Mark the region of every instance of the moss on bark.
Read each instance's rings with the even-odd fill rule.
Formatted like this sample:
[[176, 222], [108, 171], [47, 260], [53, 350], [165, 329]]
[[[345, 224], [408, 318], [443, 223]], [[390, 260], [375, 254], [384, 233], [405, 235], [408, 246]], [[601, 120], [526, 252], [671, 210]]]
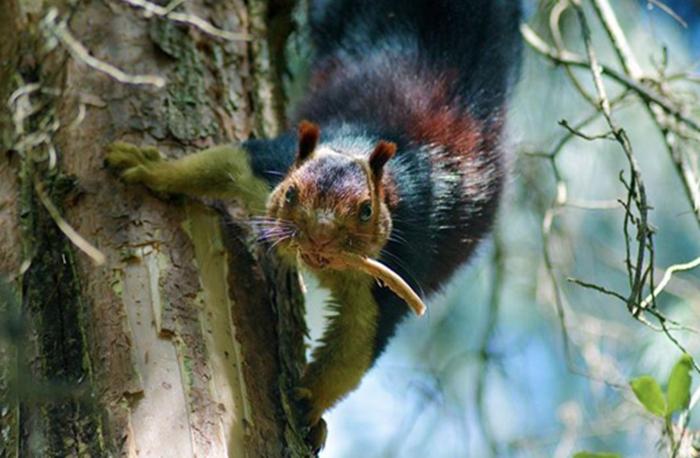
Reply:
[[[22, 214], [26, 215], [23, 235], [26, 250], [31, 250], [32, 263], [22, 277], [22, 306], [24, 319], [31, 322], [32, 337], [36, 342], [36, 361], [31, 372], [18, 372], [18, 386], [27, 388], [21, 389], [22, 417], [28, 416], [29, 421], [22, 419], [22, 434], [35, 439], [25, 442], [22, 449], [27, 455], [50, 456], [77, 456], [81, 455], [102, 456], [105, 452], [102, 430], [102, 409], [95, 400], [94, 383], [86, 337], [86, 306], [76, 270], [74, 249], [33, 192], [24, 195]], [[73, 182], [65, 177], [55, 176], [43, 180], [47, 197], [53, 202], [62, 202]], [[26, 164], [22, 187], [32, 187], [35, 171], [32, 164]]]

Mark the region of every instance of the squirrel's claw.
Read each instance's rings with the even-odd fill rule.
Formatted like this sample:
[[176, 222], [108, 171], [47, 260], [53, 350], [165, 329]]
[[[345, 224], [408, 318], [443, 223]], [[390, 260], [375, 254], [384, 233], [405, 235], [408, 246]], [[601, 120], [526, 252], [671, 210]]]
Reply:
[[137, 166], [128, 168], [122, 172], [120, 176], [121, 180], [127, 183], [148, 183], [150, 182], [148, 170], [142, 165]]
[[107, 146], [107, 155], [105, 158], [106, 165], [112, 168], [119, 169], [126, 169], [161, 161], [161, 157], [157, 148], [151, 146], [147, 147], [141, 147], [125, 142], [116, 142]]
[[107, 146], [107, 154], [105, 158], [105, 165], [120, 172], [120, 176], [121, 180], [127, 183], [142, 183], [158, 191], [157, 181], [154, 173], [162, 162], [162, 158], [157, 148], [151, 146], [143, 147], [124, 142], [116, 142]]
[[313, 406], [313, 394], [310, 389], [303, 387], [296, 387], [293, 391], [293, 398], [295, 402], [298, 418], [303, 428], [308, 428], [308, 432], [305, 437], [307, 443], [315, 454], [318, 454], [325, 444], [327, 436], [327, 423], [315, 413]]
[[302, 387], [296, 387], [293, 391], [293, 397], [296, 407], [297, 414], [301, 424], [305, 427], [312, 426], [316, 422], [312, 416], [313, 407], [312, 400], [312, 392], [308, 388]]
[[307, 443], [310, 447], [312, 449], [313, 453], [317, 455], [324, 446], [327, 438], [327, 425], [325, 421], [322, 417], [310, 430], [305, 439]]

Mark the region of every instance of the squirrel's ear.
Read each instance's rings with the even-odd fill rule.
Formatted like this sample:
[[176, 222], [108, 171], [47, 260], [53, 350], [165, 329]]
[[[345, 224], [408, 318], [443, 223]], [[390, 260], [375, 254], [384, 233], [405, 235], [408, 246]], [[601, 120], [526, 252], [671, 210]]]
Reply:
[[295, 164], [298, 166], [311, 156], [318, 143], [320, 135], [320, 130], [318, 125], [308, 121], [303, 121], [299, 124], [298, 131], [298, 146]]
[[369, 158], [369, 165], [373, 174], [373, 178], [378, 182], [381, 178], [383, 173], [383, 168], [387, 161], [395, 155], [397, 148], [395, 143], [382, 140], [376, 146]]

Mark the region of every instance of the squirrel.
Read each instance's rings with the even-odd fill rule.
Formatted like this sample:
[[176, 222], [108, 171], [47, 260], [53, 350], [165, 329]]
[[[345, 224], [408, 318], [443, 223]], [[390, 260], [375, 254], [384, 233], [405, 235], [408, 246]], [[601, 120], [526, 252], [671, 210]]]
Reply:
[[175, 160], [163, 160], [156, 148], [117, 143], [111, 145], [105, 162], [121, 171], [121, 178], [128, 183], [141, 183], [158, 192], [221, 198], [236, 198], [244, 202], [253, 214], [260, 214], [264, 237], [275, 245], [279, 254], [293, 264], [300, 260], [331, 293], [329, 322], [295, 393], [311, 446], [317, 451], [325, 442], [326, 426], [321, 415], [356, 387], [384, 349], [409, 309], [398, 296], [365, 273], [333, 268], [338, 256], [346, 252], [376, 259], [395, 271], [424, 296], [436, 292], [469, 257], [493, 224], [505, 176], [503, 136], [507, 99], [518, 72], [521, 47], [518, 29], [522, 11], [518, 0], [314, 0], [309, 11], [314, 56], [308, 90], [296, 109], [293, 122], [299, 127], [271, 140], [251, 139], [240, 144], [216, 146]]

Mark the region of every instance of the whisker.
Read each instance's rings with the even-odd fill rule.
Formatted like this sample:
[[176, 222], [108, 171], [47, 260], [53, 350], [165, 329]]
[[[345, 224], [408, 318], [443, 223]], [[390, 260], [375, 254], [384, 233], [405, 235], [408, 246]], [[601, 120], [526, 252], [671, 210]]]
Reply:
[[285, 237], [290, 237], [294, 235], [296, 231], [289, 229], [284, 230], [280, 229], [271, 229], [273, 230], [262, 231], [262, 232], [257, 239], [258, 243], [265, 242], [271, 240], [276, 240]]
[[270, 245], [266, 251], [266, 254], [270, 254], [271, 251], [282, 242], [286, 240], [290, 239], [294, 236], [293, 235], [289, 235], [291, 236], [282, 237], [277, 240], [271, 244]]
[[401, 244], [406, 245], [404, 246], [410, 247], [410, 244], [407, 239], [400, 235], [400, 234], [392, 232], [389, 236], [388, 240], [391, 241]]
[[276, 218], [264, 216], [256, 216], [245, 219], [248, 223], [263, 223], [284, 224], [288, 224], [292, 225], [296, 224], [293, 221], [282, 218]]
[[253, 229], [257, 231], [262, 233], [269, 232], [274, 232], [279, 231], [283, 232], [296, 230], [296, 228], [292, 226], [280, 226], [276, 225], [274, 226], [255, 226]]
[[283, 226], [287, 227], [296, 225], [292, 222], [291, 222], [279, 220], [277, 221], [249, 221], [249, 224], [255, 226], [262, 226], [266, 225], [275, 226]]
[[256, 239], [256, 243], [262, 243], [273, 242], [278, 240], [282, 238], [289, 237], [289, 235], [283, 234], [271, 234], [266, 236], [262, 236]]

